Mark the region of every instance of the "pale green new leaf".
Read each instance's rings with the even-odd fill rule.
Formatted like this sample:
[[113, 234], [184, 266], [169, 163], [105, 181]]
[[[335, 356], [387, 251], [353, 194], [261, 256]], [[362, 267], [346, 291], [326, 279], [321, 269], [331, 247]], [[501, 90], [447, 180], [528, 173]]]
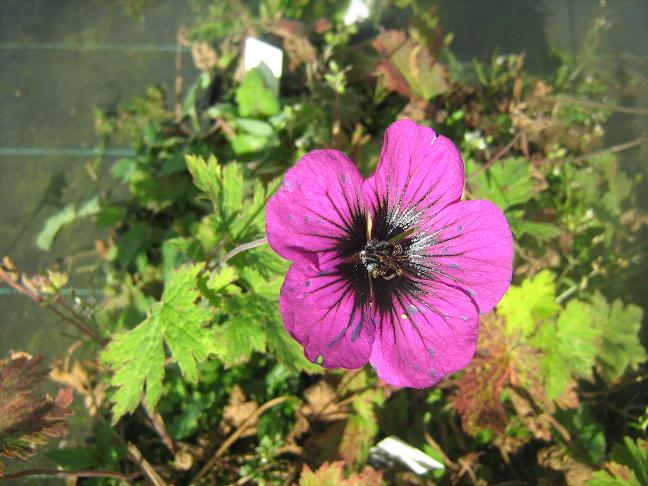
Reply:
[[592, 316], [589, 306], [579, 301], [570, 301], [566, 308], [561, 312], [557, 321], [545, 321], [531, 343], [544, 352], [541, 364], [541, 373], [546, 382], [547, 394], [548, 398], [553, 399], [558, 398], [565, 390], [567, 385], [572, 378], [592, 379], [592, 369], [597, 352], [596, 342], [601, 332], [592, 325]]
[[593, 315], [594, 319], [593, 324], [601, 332], [601, 341], [600, 348], [597, 358], [602, 373], [609, 381], [616, 381], [629, 369], [634, 369], [648, 358], [646, 351], [641, 344], [639, 336], [643, 313], [641, 308], [635, 305], [624, 306], [620, 300], [616, 300], [610, 305], [601, 294], [597, 292], [592, 299]]
[[114, 396], [113, 421], [115, 422], [127, 412], [133, 412], [137, 406], [144, 388], [146, 405], [153, 409], [160, 398], [162, 381], [164, 376], [165, 342], [171, 352], [172, 358], [177, 361], [184, 376], [189, 380], [195, 382], [198, 376], [197, 363], [204, 361], [210, 354], [214, 354], [216, 350], [212, 331], [204, 327], [211, 318], [213, 312], [196, 304], [199, 294], [196, 288], [196, 280], [201, 266], [183, 266], [170, 274], [161, 301], [153, 305], [146, 320], [133, 329], [116, 337], [102, 353], [102, 361], [111, 367], [115, 373], [111, 381], [116, 390]]
[[252, 69], [246, 74], [237, 90], [235, 95], [239, 113], [243, 117], [250, 117], [269, 116], [276, 115], [280, 109], [279, 103], [271, 88], [265, 86], [263, 78], [258, 69]]
[[533, 333], [538, 322], [556, 315], [561, 308], [555, 301], [555, 285], [553, 275], [548, 271], [542, 271], [532, 278], [522, 282], [521, 286], [512, 286], [497, 307], [498, 314], [506, 318], [506, 323], [508, 334], [519, 333], [526, 338]]

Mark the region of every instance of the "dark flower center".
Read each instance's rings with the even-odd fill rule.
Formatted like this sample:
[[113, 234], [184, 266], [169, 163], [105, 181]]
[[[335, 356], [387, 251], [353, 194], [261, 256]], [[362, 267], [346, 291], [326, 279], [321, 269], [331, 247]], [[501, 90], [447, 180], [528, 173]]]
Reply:
[[374, 279], [382, 278], [386, 280], [390, 280], [403, 274], [403, 264], [409, 260], [409, 256], [404, 253], [402, 245], [398, 242], [394, 243], [387, 241], [372, 240], [368, 241], [364, 249], [360, 251], [359, 258], [366, 268], [367, 273]]
[[337, 265], [335, 271], [340, 281], [346, 284], [346, 292], [353, 292], [355, 307], [366, 309], [373, 305], [380, 315], [393, 314], [395, 302], [410, 301], [422, 292], [416, 280], [423, 277], [424, 270], [421, 266], [421, 259], [417, 256], [420, 251], [421, 236], [411, 222], [392, 216], [382, 204], [371, 216], [357, 210], [352, 212], [350, 220], [346, 221], [345, 236], [338, 239], [335, 249], [342, 262]]

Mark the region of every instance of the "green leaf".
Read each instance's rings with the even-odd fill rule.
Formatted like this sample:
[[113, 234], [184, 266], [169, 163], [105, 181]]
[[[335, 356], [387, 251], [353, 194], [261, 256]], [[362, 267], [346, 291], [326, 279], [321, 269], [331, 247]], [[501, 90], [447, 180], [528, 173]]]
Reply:
[[604, 459], [606, 448], [606, 441], [603, 427], [595, 420], [588, 408], [582, 406], [576, 410], [560, 410], [556, 413], [555, 417], [570, 433], [572, 440], [568, 447], [573, 455], [592, 465], [597, 464]]
[[146, 244], [152, 236], [153, 231], [152, 227], [147, 224], [138, 222], [131, 227], [120, 237], [118, 241], [115, 259], [120, 265], [125, 266], [129, 265], [135, 258], [138, 253]]
[[49, 218], [41, 231], [38, 235], [36, 241], [36, 245], [40, 250], [49, 251], [57, 234], [65, 225], [69, 224], [77, 219], [88, 217], [98, 213], [100, 208], [98, 197], [94, 197], [84, 203], [78, 211], [73, 203], [66, 206], [60, 211]]
[[597, 471], [593, 473], [593, 474], [591, 479], [586, 482], [586, 486], [639, 486], [638, 482], [630, 482], [624, 479], [616, 478], [611, 475], [606, 471]]
[[357, 467], [365, 463], [368, 457], [370, 448], [375, 442], [375, 438], [379, 430], [375, 406], [384, 403], [383, 391], [370, 385], [369, 374], [365, 369], [354, 377], [347, 385], [348, 392], [354, 394], [354, 398], [351, 404], [351, 413], [344, 427], [339, 449], [339, 455], [346, 463]]
[[262, 324], [264, 320], [265, 309], [260, 299], [247, 295], [231, 296], [227, 299], [226, 307], [230, 315], [226, 322], [216, 330], [216, 353], [219, 358], [226, 366], [230, 366], [246, 362], [255, 351], [262, 352], [266, 349], [266, 337]]
[[279, 103], [272, 90], [264, 85], [263, 78], [257, 69], [252, 69], [246, 74], [237, 90], [235, 95], [239, 113], [243, 117], [266, 117], [276, 115], [280, 109]]
[[160, 302], [153, 305], [147, 318], [135, 328], [117, 336], [101, 354], [102, 361], [110, 366], [115, 373], [110, 382], [116, 389], [112, 399], [114, 403], [113, 412], [113, 423], [117, 422], [121, 416], [128, 412], [132, 413], [138, 405], [142, 391], [145, 387], [145, 400], [148, 407], [154, 408], [160, 398], [165, 359], [164, 342], [168, 347], [174, 360], [178, 362], [181, 370], [186, 379], [195, 382], [198, 376], [197, 363], [205, 361], [208, 356], [216, 352], [213, 333], [204, 327], [212, 317], [211, 311], [194, 303], [199, 295], [196, 285], [197, 276], [201, 269], [200, 265], [182, 267], [171, 273]]
[[490, 200], [503, 210], [516, 205], [521, 204], [533, 198], [534, 194], [529, 166], [529, 162], [522, 158], [507, 158], [499, 161], [487, 169], [476, 174], [469, 179], [471, 193], [475, 199], [486, 199]]
[[88, 469], [95, 468], [100, 465], [100, 459], [96, 448], [68, 448], [64, 449], [47, 451], [46, 456], [55, 462], [59, 465], [69, 470], [80, 469]]
[[541, 373], [546, 382], [547, 394], [548, 398], [553, 399], [558, 398], [565, 390], [572, 378], [592, 379], [592, 369], [597, 352], [596, 341], [599, 336], [600, 331], [591, 325], [592, 318], [589, 306], [579, 301], [570, 301], [566, 308], [561, 312], [557, 322], [551, 321], [545, 321], [538, 331], [531, 344], [545, 352], [541, 364]]
[[612, 460], [628, 467], [632, 470], [634, 480], [639, 484], [643, 486], [648, 484], [648, 443], [642, 440], [634, 441], [629, 437], [624, 437], [623, 444], [615, 444], [612, 450], [611, 456]]
[[263, 136], [251, 134], [247, 134], [240, 134], [233, 138], [231, 142], [232, 148], [236, 155], [243, 155], [261, 151], [268, 145], [269, 139]]
[[610, 381], [616, 381], [629, 369], [634, 369], [648, 359], [648, 355], [640, 342], [640, 332], [643, 313], [641, 308], [635, 305], [624, 306], [620, 300], [615, 300], [611, 306], [599, 292], [592, 296], [593, 324], [599, 331], [601, 335], [601, 343], [597, 359], [603, 375]]
[[43, 251], [50, 251], [53, 241], [57, 234], [63, 226], [70, 223], [75, 220], [77, 216], [76, 209], [74, 204], [69, 204], [57, 213], [48, 218], [43, 228], [36, 238], [36, 246]]
[[193, 178], [194, 183], [199, 189], [208, 194], [220, 223], [226, 230], [237, 218], [237, 213], [243, 209], [244, 181], [242, 170], [239, 165], [232, 163], [223, 166], [219, 164], [213, 155], [206, 161], [201, 157], [188, 155], [186, 158], [187, 166]]
[[323, 368], [320, 366], [311, 362], [305, 358], [303, 348], [289, 335], [285, 329], [280, 315], [279, 315], [277, 303], [275, 301], [268, 304], [272, 306], [265, 324], [265, 328], [268, 344], [268, 349], [277, 360], [291, 370], [302, 371], [313, 374], [323, 372]]
[[260, 120], [244, 118], [238, 118], [236, 121], [237, 125], [243, 130], [249, 134], [265, 138], [268, 138], [274, 134], [274, 128], [270, 123]]
[[524, 219], [524, 210], [507, 210], [506, 214], [508, 222], [515, 237], [519, 239], [526, 234], [541, 242], [547, 241], [562, 235], [562, 230], [551, 223], [531, 221]]
[[559, 312], [560, 307], [555, 301], [555, 288], [554, 277], [551, 272], [544, 270], [531, 279], [524, 280], [520, 286], [512, 286], [497, 307], [497, 312], [506, 318], [507, 331], [511, 334], [517, 332], [521, 333], [523, 337], [527, 337], [533, 333], [538, 322], [553, 316]]

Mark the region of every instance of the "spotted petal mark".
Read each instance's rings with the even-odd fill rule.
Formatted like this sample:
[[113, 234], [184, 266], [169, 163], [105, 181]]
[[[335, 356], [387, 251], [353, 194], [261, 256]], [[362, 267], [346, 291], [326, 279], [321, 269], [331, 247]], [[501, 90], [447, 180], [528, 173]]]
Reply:
[[462, 201], [446, 208], [430, 221], [428, 226], [439, 232], [437, 241], [426, 250], [429, 260], [429, 267], [433, 270], [436, 281], [450, 286], [460, 288], [474, 300], [481, 313], [490, 311], [503, 296], [510, 284], [512, 273], [513, 243], [508, 224], [502, 212], [493, 204], [487, 201]]
[[304, 347], [306, 357], [314, 363], [321, 357], [321, 364], [326, 367], [357, 368], [367, 363], [374, 340], [374, 322], [372, 316], [357, 305], [355, 293], [351, 291], [347, 282], [334, 273], [319, 270], [312, 264], [296, 263], [290, 268], [283, 285], [280, 300], [280, 308], [287, 331]]
[[343, 237], [354, 212], [364, 212], [364, 204], [361, 193], [363, 179], [351, 160], [342, 153], [332, 150], [318, 150], [306, 154], [295, 166], [288, 170], [281, 185], [273, 197], [269, 200], [266, 210], [266, 231], [269, 243], [275, 252], [289, 260], [315, 263], [332, 258], [332, 243], [338, 238]]
[[417, 295], [403, 296], [396, 300], [393, 311], [386, 316], [376, 316], [377, 325], [375, 341], [370, 359], [380, 378], [392, 385], [425, 388], [433, 385], [445, 376], [466, 366], [474, 354], [478, 338], [479, 316], [471, 299], [462, 292], [446, 286], [435, 287], [430, 284], [424, 287], [424, 292]]

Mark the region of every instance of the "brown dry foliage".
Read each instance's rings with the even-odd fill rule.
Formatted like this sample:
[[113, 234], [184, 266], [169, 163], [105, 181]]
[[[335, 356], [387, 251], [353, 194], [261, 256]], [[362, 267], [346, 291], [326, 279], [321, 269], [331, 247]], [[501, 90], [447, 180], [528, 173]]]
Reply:
[[[49, 370], [41, 367], [42, 356], [31, 357], [22, 354], [0, 362], [0, 456], [24, 459], [34, 454], [36, 445], [45, 443], [51, 438], [63, 436], [67, 431], [66, 418], [71, 414], [70, 408], [73, 398], [72, 388], [61, 389], [55, 399], [37, 392], [37, 388], [48, 375]], [[0, 465], [0, 476], [4, 470]]]

